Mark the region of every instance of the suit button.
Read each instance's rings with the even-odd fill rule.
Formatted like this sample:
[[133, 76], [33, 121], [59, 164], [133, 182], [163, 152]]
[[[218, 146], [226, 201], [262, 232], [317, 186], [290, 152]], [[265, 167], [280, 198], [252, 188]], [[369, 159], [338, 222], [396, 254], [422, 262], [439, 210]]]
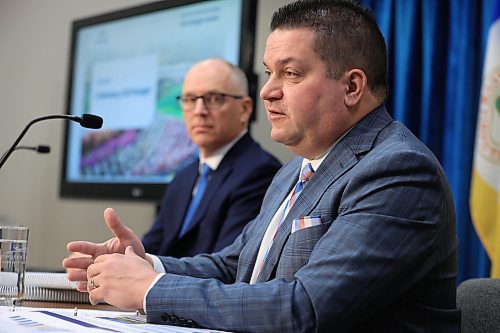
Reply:
[[161, 317], [161, 319], [165, 322], [169, 322], [170, 320], [170, 315], [166, 313], [162, 313], [160, 317]]
[[180, 321], [179, 325], [186, 327], [196, 327], [198, 326], [196, 322], [190, 319], [182, 318]]

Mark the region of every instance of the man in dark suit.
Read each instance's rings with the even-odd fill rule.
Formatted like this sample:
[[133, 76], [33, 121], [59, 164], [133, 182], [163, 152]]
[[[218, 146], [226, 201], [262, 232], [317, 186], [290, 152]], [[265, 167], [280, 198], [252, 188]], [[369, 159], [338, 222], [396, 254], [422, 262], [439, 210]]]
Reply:
[[105, 221], [116, 237], [102, 244], [74, 242], [68, 244], [69, 251], [85, 251], [96, 260], [66, 259], [62, 265], [82, 270], [69, 275], [70, 280], [82, 281], [77, 289], [90, 292], [89, 299], [94, 304], [101, 300], [125, 309], [145, 309], [149, 323], [193, 325], [242, 332], [456, 332], [460, 329], [460, 313], [455, 304], [457, 247], [454, 202], [444, 171], [435, 157], [403, 124], [393, 120], [385, 108], [387, 63], [385, 42], [372, 14], [351, 1], [303, 0], [286, 5], [274, 13], [264, 55], [264, 63], [268, 79], [261, 92], [272, 128], [271, 137], [298, 155], [277, 173], [265, 196], [260, 213], [231, 245], [216, 253], [180, 259], [146, 255], [136, 235], [121, 223], [112, 208], [105, 210]]
[[[144, 236], [142, 241], [147, 253], [178, 257], [191, 256], [201, 253], [211, 253], [222, 249], [233, 242], [245, 225], [258, 214], [263, 197], [274, 175], [281, 165], [274, 157], [260, 147], [251, 137], [247, 130], [253, 107], [253, 101], [248, 95], [248, 84], [246, 76], [240, 68], [220, 59], [208, 59], [195, 64], [187, 73], [183, 82], [182, 95], [178, 99], [182, 109], [188, 134], [199, 149], [199, 159], [180, 172], [166, 190], [156, 220], [151, 228]], [[210, 167], [207, 184], [196, 207], [192, 207], [199, 181], [199, 176], [203, 163]]]

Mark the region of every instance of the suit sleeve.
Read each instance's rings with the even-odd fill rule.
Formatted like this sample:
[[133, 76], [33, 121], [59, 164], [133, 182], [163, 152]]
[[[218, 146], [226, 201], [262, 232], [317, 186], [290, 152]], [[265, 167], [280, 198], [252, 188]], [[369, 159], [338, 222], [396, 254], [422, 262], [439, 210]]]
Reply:
[[180, 179], [177, 179], [169, 185], [168, 184], [163, 195], [159, 211], [152, 226], [145, 234], [142, 239], [142, 242], [146, 252], [153, 254], [157, 254], [160, 252], [161, 246], [165, 236], [165, 220], [168, 220], [169, 213], [172, 214], [172, 209], [171, 205], [176, 204], [173, 202], [171, 202], [172, 193], [176, 192], [178, 187], [177, 183]]
[[164, 232], [163, 228], [162, 217], [161, 213], [157, 215], [157, 216], [152, 226], [148, 231], [143, 237], [142, 242], [145, 249], [146, 253], [157, 253], [160, 251], [160, 247], [162, 242]]

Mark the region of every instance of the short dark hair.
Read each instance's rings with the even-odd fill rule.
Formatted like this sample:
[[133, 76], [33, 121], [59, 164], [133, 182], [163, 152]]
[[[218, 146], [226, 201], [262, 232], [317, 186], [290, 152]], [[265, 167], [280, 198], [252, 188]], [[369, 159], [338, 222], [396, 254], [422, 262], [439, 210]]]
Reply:
[[371, 12], [354, 1], [342, 0], [300, 0], [281, 7], [273, 15], [270, 27], [272, 32], [276, 29], [311, 29], [316, 35], [314, 46], [314, 50], [325, 63], [327, 74], [330, 78], [338, 79], [347, 71], [353, 68], [358, 68], [364, 71], [367, 76], [368, 86], [376, 96], [384, 99], [387, 94], [387, 50], [384, 38], [378, 26], [374, 16]]

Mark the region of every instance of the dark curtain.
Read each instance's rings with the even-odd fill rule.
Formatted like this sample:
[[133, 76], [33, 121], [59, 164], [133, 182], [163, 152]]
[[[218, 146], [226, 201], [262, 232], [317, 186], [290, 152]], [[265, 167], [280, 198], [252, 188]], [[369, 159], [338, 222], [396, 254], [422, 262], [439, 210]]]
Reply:
[[435, 154], [443, 165], [451, 185], [455, 200], [457, 216], [457, 232], [459, 240], [459, 267], [457, 283], [469, 278], [489, 276], [489, 260], [476, 234], [471, 221], [468, 203], [476, 125], [482, 76], [482, 70], [488, 31], [492, 18], [494, 0], [361, 0], [360, 2], [374, 12], [388, 45], [389, 75], [389, 96], [386, 104], [394, 118], [406, 124]]

